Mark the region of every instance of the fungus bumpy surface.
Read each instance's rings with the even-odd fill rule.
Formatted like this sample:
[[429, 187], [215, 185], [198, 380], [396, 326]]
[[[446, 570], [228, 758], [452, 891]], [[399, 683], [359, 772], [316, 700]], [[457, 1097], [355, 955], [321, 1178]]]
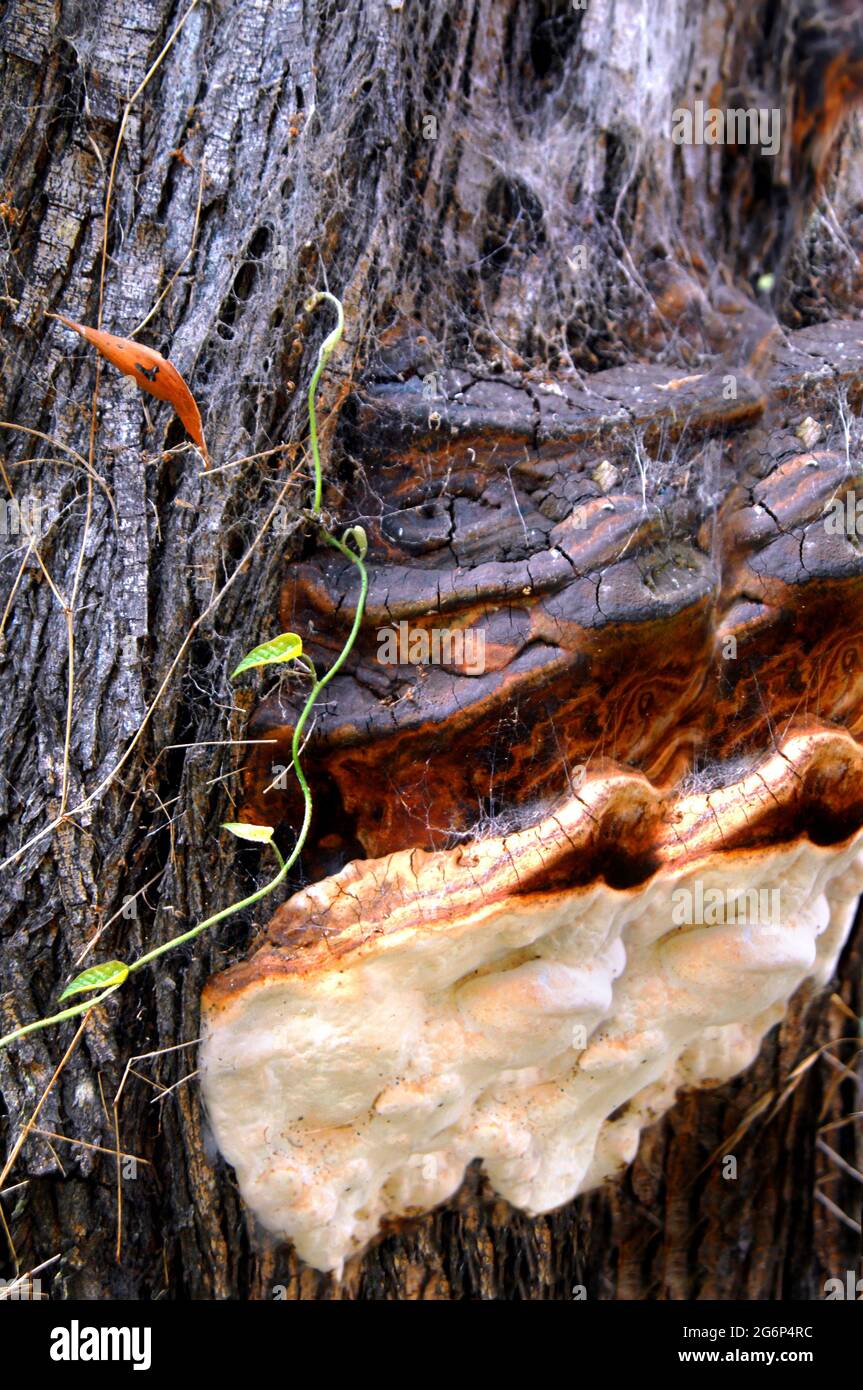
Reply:
[[[400, 338], [373, 367], [346, 414], [340, 513], [370, 534], [368, 618], [348, 668], [333, 681], [306, 758], [321, 814], [307, 864], [316, 881], [277, 911], [262, 948], [210, 982], [204, 997], [203, 1087], [216, 1137], [254, 1214], [318, 1269], [337, 1269], [390, 1219], [417, 1214], [450, 1197], [477, 1157], [496, 1191], [529, 1214], [550, 1210], [620, 1171], [634, 1157], [640, 1130], [670, 1107], [679, 1087], [719, 1083], [747, 1065], [801, 983], [827, 983], [851, 926], [863, 879], [862, 560], [853, 517], [863, 348], [857, 324], [834, 324], [787, 335], [757, 375], [635, 366], [597, 374], [588, 385], [546, 378], [494, 381], [436, 369], [425, 340]], [[338, 651], [354, 611], [349, 567], [323, 551], [287, 574], [281, 615], [322, 665]], [[292, 789], [272, 771], [286, 756], [299, 705], [285, 688], [255, 710], [249, 736], [277, 743], [255, 746], [245, 785], [247, 819], [290, 827], [298, 822]]]

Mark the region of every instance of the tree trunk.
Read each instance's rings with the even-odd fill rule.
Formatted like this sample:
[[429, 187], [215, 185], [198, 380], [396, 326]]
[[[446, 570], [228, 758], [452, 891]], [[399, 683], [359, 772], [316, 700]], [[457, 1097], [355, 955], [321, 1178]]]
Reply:
[[[164, 0], [12, 0], [2, 27], [2, 397], [4, 484], [37, 523], [38, 545], [9, 524], [2, 543], [3, 673], [0, 804], [4, 880], [1, 1031], [53, 1012], [59, 990], [85, 963], [134, 957], [266, 882], [267, 864], [220, 834], [220, 823], [259, 811], [274, 763], [261, 739], [289, 724], [289, 709], [227, 679], [243, 652], [296, 620], [324, 616], [311, 645], [326, 664], [341, 643], [343, 584], [324, 565], [307, 519], [306, 390], [328, 319], [302, 307], [313, 289], [329, 286], [345, 303], [346, 336], [322, 386], [328, 513], [343, 526], [371, 514], [382, 496], [418, 497], [436, 445], [412, 441], [420, 385], [420, 412], [468, 380], [484, 383], [477, 437], [532, 439], [541, 383], [574, 382], [634, 361], [691, 374], [718, 360], [764, 393], [759, 354], [773, 317], [755, 281], [773, 273], [781, 321], [792, 330], [854, 314], [859, 300], [860, 129], [852, 119], [826, 167], [824, 74], [832, 56], [861, 50], [850, 7], [764, 3], [524, 0], [321, 0], [175, 6]], [[860, 1127], [822, 1128], [860, 1108], [854, 1044], [829, 1050], [795, 1077], [794, 1069], [825, 1042], [854, 1033], [861, 1006], [859, 938], [847, 944], [832, 997], [800, 995], [743, 1078], [686, 1096], [642, 1137], [637, 1159], [618, 1181], [534, 1220], [494, 1198], [476, 1167], [448, 1205], [387, 1233], [338, 1280], [310, 1269], [256, 1226], [211, 1138], [194, 1074], [201, 991], [208, 977], [244, 956], [277, 903], [268, 902], [167, 956], [86, 1018], [34, 1034], [0, 1053], [7, 1154], [51, 1087], [1, 1187], [7, 1277], [58, 1258], [42, 1278], [55, 1298], [309, 1298], [568, 1298], [579, 1284], [591, 1299], [819, 1298], [825, 1279], [856, 1268], [860, 1217]], [[317, 814], [293, 889], [333, 873], [349, 860], [415, 845], [433, 849], [520, 812], [566, 785], [564, 763], [590, 755], [574, 746], [557, 756], [541, 700], [515, 722], [504, 681], [480, 727], [445, 702], [429, 715], [440, 727], [406, 733], [397, 753], [375, 733], [388, 690], [362, 688], [353, 673], [321, 716], [308, 750]], [[110, 366], [100, 371], [91, 454], [96, 355], [48, 313], [96, 325], [148, 342], [179, 368], [200, 404], [213, 471], [208, 474], [168, 407], [128, 390]], [[698, 97], [707, 104], [779, 107], [795, 132], [774, 159], [749, 146], [674, 145], [670, 113]], [[672, 728], [619, 758], [667, 783], [693, 764]], [[501, 736], [516, 777], [484, 764], [487, 800], [453, 782], [457, 765]], [[358, 717], [369, 731], [352, 772], [340, 758], [339, 729]], [[290, 788], [267, 808], [288, 844], [298, 822]], [[706, 436], [755, 425], [758, 410], [733, 420], [705, 414]], [[500, 518], [461, 538], [481, 564]], [[411, 803], [402, 794], [439, 757], [447, 770]], [[852, 407], [863, 371], [844, 374]], [[810, 207], [827, 171], [831, 199]], [[415, 573], [430, 569], [424, 530]], [[715, 1158], [737, 1156], [736, 1182]], [[526, 391], [528, 425], [511, 417]], [[656, 448], [672, 439], [658, 416]]]

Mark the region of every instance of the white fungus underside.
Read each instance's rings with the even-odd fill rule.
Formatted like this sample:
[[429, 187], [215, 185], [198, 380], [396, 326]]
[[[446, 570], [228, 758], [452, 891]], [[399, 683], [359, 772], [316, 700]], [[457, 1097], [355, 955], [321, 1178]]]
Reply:
[[[453, 1195], [470, 1161], [479, 1157], [495, 1191], [530, 1215], [549, 1211], [621, 1170], [636, 1154], [640, 1130], [671, 1106], [678, 1088], [725, 1081], [753, 1061], [762, 1039], [803, 980], [827, 983], [847, 936], [863, 881], [863, 835], [839, 851], [799, 843], [684, 872], [665, 870], [636, 891], [622, 892], [600, 884], [538, 900], [511, 898], [494, 905], [483, 922], [453, 923], [442, 936], [421, 927], [382, 938], [376, 953], [338, 960], [325, 973], [279, 976], [239, 995], [206, 1024], [200, 1066], [204, 1094], [218, 1146], [235, 1168], [243, 1197], [264, 1227], [293, 1241], [301, 1258], [319, 1270], [337, 1269], [377, 1233], [382, 1218], [423, 1212]], [[698, 879], [705, 889], [780, 889], [781, 925], [673, 926], [671, 892]], [[574, 1047], [582, 1026], [588, 1047]]]

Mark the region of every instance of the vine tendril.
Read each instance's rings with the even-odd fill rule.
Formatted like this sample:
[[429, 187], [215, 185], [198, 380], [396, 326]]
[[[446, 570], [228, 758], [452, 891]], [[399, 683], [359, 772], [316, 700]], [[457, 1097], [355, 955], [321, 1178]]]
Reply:
[[[322, 302], [331, 304], [337, 312], [337, 325], [321, 344], [308, 392], [309, 433], [314, 472], [313, 518], [317, 523], [323, 540], [349, 559], [359, 572], [360, 588], [353, 623], [341, 651], [326, 673], [319, 677], [311, 660], [304, 656], [296, 658], [312, 677], [314, 683], [295, 726], [291, 748], [291, 761], [304, 801], [303, 821], [293, 848], [286, 859], [272, 840], [267, 840], [279, 863], [278, 873], [260, 889], [214, 914], [187, 931], [142, 954], [129, 964], [125, 975], [114, 984], [82, 1002], [21, 1027], [0, 1038], [0, 1049], [30, 1034], [84, 1014], [104, 1001], [121, 988], [127, 978], [167, 953], [193, 940], [215, 924], [253, 905], [274, 891], [285, 879], [301, 853], [306, 841], [311, 823], [313, 804], [311, 791], [300, 760], [303, 731], [322, 691], [344, 665], [354, 645], [362, 623], [368, 589], [368, 575], [364, 562], [367, 551], [366, 533], [360, 525], [349, 527], [340, 539], [330, 533], [321, 521], [323, 484], [315, 405], [317, 388], [328, 360], [344, 332], [344, 313], [342, 303], [327, 291], [318, 291], [305, 302], [306, 311], [310, 312]], [[98, 976], [99, 966], [87, 975]], [[119, 962], [110, 962], [108, 966], [117, 967]]]

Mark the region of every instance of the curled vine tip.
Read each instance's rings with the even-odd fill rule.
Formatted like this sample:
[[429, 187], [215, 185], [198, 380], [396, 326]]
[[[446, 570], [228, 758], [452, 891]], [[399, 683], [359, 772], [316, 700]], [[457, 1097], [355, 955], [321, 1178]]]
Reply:
[[328, 291], [317, 291], [306, 300], [304, 308], [310, 313], [320, 302], [327, 302], [335, 308], [337, 315], [337, 326], [323, 341], [319, 350], [317, 363], [310, 382], [308, 393], [308, 405], [310, 440], [314, 471], [315, 484], [312, 511], [316, 518], [320, 518], [322, 503], [322, 471], [318, 441], [315, 399], [318, 384], [329, 357], [342, 336], [344, 325], [344, 311], [341, 302]]
[[360, 525], [356, 525], [346, 529], [342, 537], [342, 544], [353, 547], [361, 560], [365, 559], [368, 549], [368, 542], [367, 535], [364, 528]]
[[335, 309], [337, 316], [337, 324], [331, 333], [324, 339], [319, 352], [319, 362], [323, 363], [333, 350], [342, 336], [344, 329], [344, 310], [341, 301], [328, 291], [317, 291], [305, 301], [304, 308], [307, 313], [311, 313], [320, 303], [328, 303]]

